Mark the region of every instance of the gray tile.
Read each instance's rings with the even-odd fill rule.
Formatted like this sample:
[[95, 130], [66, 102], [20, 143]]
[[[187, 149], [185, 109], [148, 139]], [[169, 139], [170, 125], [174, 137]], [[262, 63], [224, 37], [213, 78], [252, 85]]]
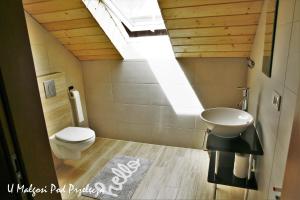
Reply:
[[150, 67], [147, 63], [146, 61], [124, 61], [119, 64], [119, 65], [112, 67], [112, 81], [120, 83], [120, 82], [133, 83], [157, 83], [157, 81]]
[[127, 83], [119, 84], [120, 83], [116, 84], [114, 82], [113, 87], [114, 101], [118, 103], [127, 104], [129, 104], [150, 105], [151, 103], [152, 96], [150, 96], [151, 94], [152, 85], [150, 84], [125, 84]]
[[282, 83], [284, 83], [285, 77], [285, 73], [287, 65], [288, 55], [290, 44], [290, 39], [292, 28], [292, 22], [288, 24], [280, 25], [277, 27], [274, 48], [273, 62], [272, 71], [272, 79], [274, 78], [278, 80]]
[[295, 9], [294, 18], [294, 22], [299, 21], [300, 21], [300, 0], [296, 0]]
[[300, 22], [296, 22], [293, 26], [293, 30], [292, 35], [290, 48], [288, 61], [286, 74], [286, 78], [285, 85], [295, 93], [297, 93], [298, 89], [299, 78], [300, 74], [300, 36], [299, 38], [300, 32]]
[[110, 61], [112, 62], [104, 61], [86, 61], [81, 63], [84, 65], [82, 66], [84, 79], [85, 79], [85, 83], [86, 87], [93, 87], [95, 83], [96, 84], [105, 83], [110, 83], [111, 81], [111, 65], [119, 64], [117, 63], [119, 62]]
[[274, 158], [274, 163], [273, 163], [271, 179], [269, 191], [269, 199], [274, 198], [274, 193], [271, 189], [275, 186], [278, 187], [282, 187], [284, 177], [285, 169], [286, 162], [287, 158], [291, 134], [295, 108], [296, 104], [296, 100], [297, 96], [292, 92], [288, 89], [285, 89], [284, 94], [282, 101], [280, 121], [279, 122], [278, 133], [276, 142], [276, 146]]
[[281, 0], [279, 1], [278, 18], [277, 17], [278, 24], [284, 24], [291, 23], [293, 21], [293, 17], [294, 11], [295, 0]]

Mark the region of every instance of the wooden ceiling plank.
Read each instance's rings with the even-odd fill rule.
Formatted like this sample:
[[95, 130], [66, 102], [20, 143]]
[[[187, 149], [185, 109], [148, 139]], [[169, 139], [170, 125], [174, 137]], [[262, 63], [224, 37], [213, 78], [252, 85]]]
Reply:
[[173, 46], [174, 52], [178, 53], [183, 52], [205, 52], [207, 51], [212, 52], [217, 51], [224, 52], [231, 51], [229, 52], [236, 51], [250, 51], [252, 46], [252, 44], [234, 44], [232, 45], [227, 44], [223, 45], [195, 45], [177, 46]]
[[67, 37], [84, 36], [97, 35], [102, 35], [106, 34], [100, 29], [102, 28], [98, 27], [94, 26], [96, 27], [90, 27], [74, 29], [65, 30], [55, 31], [51, 32], [54, 36], [58, 38]]
[[252, 44], [255, 35], [248, 35], [244, 36], [225, 36], [207, 37], [196, 37], [186, 38], [188, 37], [182, 38], [171, 38], [171, 41], [172, 45], [197, 45], [204, 44], [202, 45], [209, 44], [229, 44], [250, 43]]
[[29, 13], [32, 14], [36, 14], [52, 12], [61, 11], [67, 10], [80, 8], [84, 8], [84, 5], [81, 0], [59, 0], [43, 1], [39, 0], [35, 1], [23, 0], [24, 5], [24, 9]]
[[25, 10], [30, 14], [43, 26], [57, 38], [69, 50], [78, 58], [83, 60], [98, 59], [123, 59], [109, 39], [84, 5], [80, 0], [63, 0], [65, 1], [57, 0], [48, 1], [38, 0], [24, 0], [27, 2], [24, 6]]
[[98, 26], [97, 22], [92, 18], [86, 18], [88, 19], [83, 19], [71, 20], [56, 22], [46, 23], [42, 24], [47, 30], [51, 31], [64, 30], [80, 28], [91, 27]]
[[207, 28], [187, 29], [183, 29], [173, 30], [169, 30], [169, 34], [171, 38], [178, 37], [189, 37], [212, 36], [216, 36], [235, 35], [252, 35], [256, 33], [256, 30], [257, 26], [255, 25], [251, 25], [249, 26], [245, 26], [225, 27], [215, 27]]
[[175, 56], [179, 58], [199, 57], [249, 57], [250, 53], [251, 52], [196, 52], [192, 53], [175, 53]]
[[39, 23], [43, 23], [56, 22], [70, 20], [81, 19], [88, 18], [92, 17], [88, 10], [85, 8], [78, 8], [80, 9], [75, 9], [62, 11], [56, 12], [47, 13], [34, 15], [33, 16]]
[[59, 38], [59, 39], [62, 43], [62, 44], [66, 45], [73, 44], [92, 43], [99, 43], [103, 42], [110, 41], [108, 37], [105, 35], [98, 35], [96, 36], [85, 36], [71, 37]]
[[[209, 5], [203, 6], [187, 7], [181, 8], [167, 9], [163, 9], [162, 12], [164, 20], [172, 19], [187, 18], [200, 17], [219, 16], [236, 15], [243, 14], [247, 14], [260, 13], [263, 3], [263, 1], [249, 1], [251, 2], [229, 3], [231, 4]], [[269, 9], [269, 13], [270, 12], [275, 9], [273, 7]]]
[[102, 43], [91, 43], [75, 44], [65, 45], [67, 49], [68, 49], [72, 51], [77, 50], [86, 50], [97, 49], [114, 48], [113, 44], [110, 42], [104, 42]]
[[[179, 19], [174, 19], [166, 20], [165, 23], [168, 30], [174, 29], [191, 28], [197, 28], [212, 27], [231, 26], [252, 25], [257, 25], [259, 20], [260, 14], [245, 14], [241, 15], [222, 16], [212, 17], [195, 18]], [[273, 15], [269, 15], [267, 23], [271, 23], [275, 20], [274, 19]]]
[[80, 50], [72, 51], [76, 56], [80, 56], [93, 55], [117, 55], [119, 54], [117, 50], [115, 49], [95, 49], [91, 50]]
[[122, 57], [119, 55], [90, 55], [88, 56], [77, 56], [79, 60], [83, 61], [96, 60], [104, 60], [111, 59], [118, 60], [122, 60]]
[[53, 1], [51, 0], [22, 0], [23, 5], [37, 3], [49, 1]]
[[159, 5], [161, 9], [172, 8], [176, 8], [187, 7], [196, 6], [211, 5], [228, 3], [243, 2], [250, 1], [248, 0], [158, 0]]

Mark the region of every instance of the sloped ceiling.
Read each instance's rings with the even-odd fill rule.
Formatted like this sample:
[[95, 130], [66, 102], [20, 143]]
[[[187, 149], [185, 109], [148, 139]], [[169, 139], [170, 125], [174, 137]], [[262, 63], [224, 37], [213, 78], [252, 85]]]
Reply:
[[[158, 0], [162, 13], [170, 38], [173, 48], [176, 57], [247, 57], [249, 56], [263, 4], [263, 0], [176, 0]], [[272, 33], [274, 6], [268, 10], [267, 27], [267, 40], [269, 48], [271, 48]]]
[[51, 33], [70, 51], [80, 60], [116, 59], [121, 59], [121, 56], [92, 16], [81, 0], [23, 0], [23, 5], [25, 10], [47, 30]]

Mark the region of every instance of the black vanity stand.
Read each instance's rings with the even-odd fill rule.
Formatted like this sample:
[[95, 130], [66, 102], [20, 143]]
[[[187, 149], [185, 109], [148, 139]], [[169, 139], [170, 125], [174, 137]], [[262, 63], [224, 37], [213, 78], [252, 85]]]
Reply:
[[[225, 138], [219, 137], [214, 135], [213, 132], [207, 131], [206, 147], [210, 154], [210, 159], [208, 177], [208, 182], [216, 184], [215, 185], [214, 199], [216, 198], [216, 194], [217, 184], [219, 184], [237, 187], [243, 188], [247, 189], [245, 192], [244, 199], [247, 199], [248, 195], [248, 189], [258, 190], [257, 185], [255, 174], [252, 170], [253, 155], [263, 155], [263, 151], [262, 146], [260, 141], [255, 127], [252, 125], [239, 136], [235, 138]], [[233, 173], [235, 153], [249, 154], [249, 160], [248, 177], [243, 179], [235, 177]]]

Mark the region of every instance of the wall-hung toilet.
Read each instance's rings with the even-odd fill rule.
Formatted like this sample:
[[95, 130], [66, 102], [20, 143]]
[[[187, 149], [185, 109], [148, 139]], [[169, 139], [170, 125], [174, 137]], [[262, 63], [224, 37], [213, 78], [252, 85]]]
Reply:
[[89, 148], [95, 141], [95, 133], [92, 129], [88, 128], [74, 127], [67, 127], [56, 133], [51, 136], [50, 137], [50, 145], [53, 152], [56, 157], [60, 159], [80, 159], [81, 155], [81, 152]]

